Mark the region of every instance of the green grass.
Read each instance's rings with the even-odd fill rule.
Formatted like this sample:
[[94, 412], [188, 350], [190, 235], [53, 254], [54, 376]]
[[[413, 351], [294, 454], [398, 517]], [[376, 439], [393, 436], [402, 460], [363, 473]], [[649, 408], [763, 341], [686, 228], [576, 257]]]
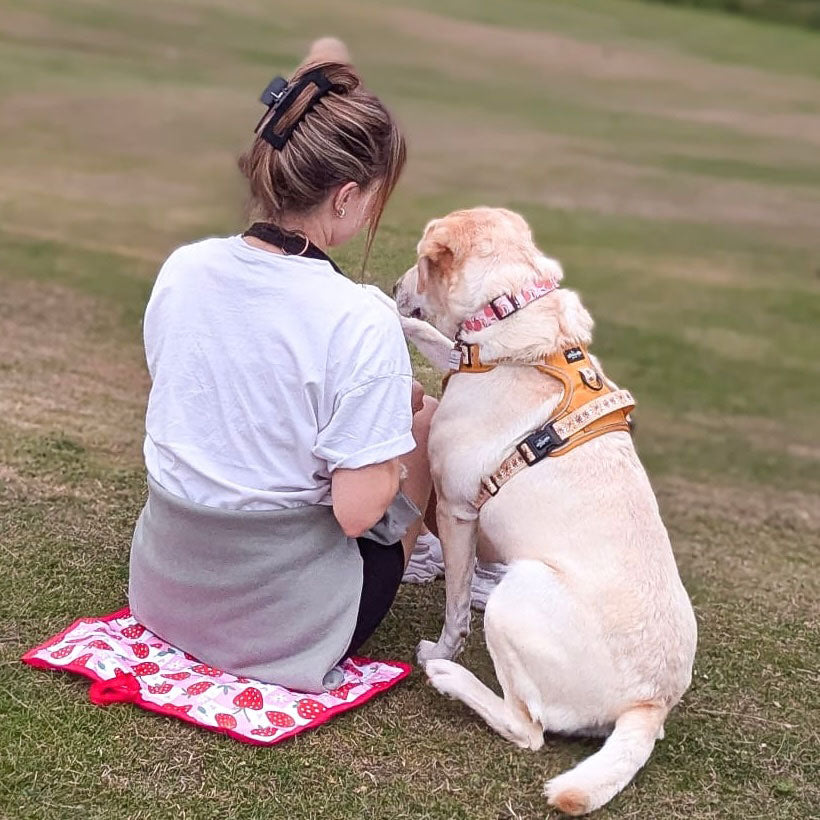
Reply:
[[778, 22], [797, 24], [816, 28], [820, 28], [820, 10], [814, 0], [660, 0], [660, 2], [674, 3], [721, 10], [737, 14], [747, 15]]
[[[80, 615], [107, 612], [124, 605], [130, 532], [145, 495], [140, 443], [148, 383], [142, 360], [140, 317], [158, 265], [178, 243], [240, 229], [243, 192], [233, 163], [260, 111], [255, 96], [275, 72], [289, 71], [311, 37], [331, 32], [346, 38], [368, 81], [394, 106], [409, 132], [410, 162], [384, 220], [366, 276], [386, 287], [409, 265], [423, 223], [453, 208], [483, 203], [510, 206], [527, 216], [543, 249], [559, 259], [596, 319], [596, 348], [611, 375], [639, 398], [637, 444], [656, 488], [701, 629], [694, 684], [637, 781], [598, 815], [605, 818], [800, 818], [816, 816], [818, 729], [820, 486], [818, 344], [820, 336], [820, 34], [700, 10], [624, 0], [558, 0], [358, 2], [336, 7], [310, 0], [281, 11], [259, 0], [147, 0], [137, 6], [99, 0], [0, 0], [0, 538], [0, 818], [466, 818], [544, 818], [543, 782], [597, 748], [595, 743], [551, 738], [542, 752], [527, 755], [510, 746], [461, 706], [439, 698], [415, 672], [397, 691], [271, 751], [249, 747], [125, 706], [102, 710], [89, 704], [85, 681], [21, 667], [22, 652]], [[437, 585], [405, 589], [368, 650], [376, 656], [410, 659], [417, 639], [437, 634], [444, 591]], [[479, 627], [469, 642], [464, 663], [495, 685]], [[355, 243], [337, 254], [349, 271], [358, 271], [361, 246]], [[432, 389], [436, 378], [420, 361], [418, 371]]]

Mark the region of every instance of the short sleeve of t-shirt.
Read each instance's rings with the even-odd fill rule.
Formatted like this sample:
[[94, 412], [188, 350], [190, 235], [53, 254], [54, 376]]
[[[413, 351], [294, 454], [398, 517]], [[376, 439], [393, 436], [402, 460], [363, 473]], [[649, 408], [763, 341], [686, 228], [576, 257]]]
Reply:
[[412, 373], [409, 356], [399, 322], [383, 307], [375, 303], [349, 327], [343, 327], [336, 335], [333, 352], [328, 362], [329, 380], [333, 394], [331, 415], [324, 427], [319, 431], [313, 453], [327, 462], [329, 473], [339, 468], [352, 469], [384, 462], [413, 450], [416, 445], [411, 433], [412, 419], [411, 401]]

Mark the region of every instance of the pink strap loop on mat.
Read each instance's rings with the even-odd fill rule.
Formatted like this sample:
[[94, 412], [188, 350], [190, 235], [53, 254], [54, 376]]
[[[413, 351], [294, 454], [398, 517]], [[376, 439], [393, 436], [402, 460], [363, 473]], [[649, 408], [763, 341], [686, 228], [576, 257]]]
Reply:
[[89, 699], [99, 707], [127, 701], [147, 710], [174, 717], [247, 743], [272, 745], [301, 732], [318, 726], [343, 712], [359, 706], [397, 684], [410, 673], [410, 666], [398, 661], [384, 662], [359, 657], [346, 659], [340, 665], [344, 680], [336, 689], [318, 694], [297, 692], [276, 685], [239, 677], [203, 663], [164, 641], [135, 620], [127, 608], [100, 618], [81, 618], [43, 644], [25, 653], [22, 662], [38, 668], [63, 669], [91, 678]]
[[136, 676], [116, 670], [116, 678], [109, 680], [99, 680], [92, 683], [89, 690], [89, 700], [96, 705], [105, 706], [120, 702], [133, 702], [139, 697], [140, 685]]

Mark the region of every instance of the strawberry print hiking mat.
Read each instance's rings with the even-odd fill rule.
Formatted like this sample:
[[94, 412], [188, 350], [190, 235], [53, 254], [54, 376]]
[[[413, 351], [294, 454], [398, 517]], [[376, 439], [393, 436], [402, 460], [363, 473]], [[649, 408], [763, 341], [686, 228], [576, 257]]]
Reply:
[[38, 668], [64, 669], [92, 679], [88, 698], [100, 706], [121, 702], [130, 702], [150, 711], [172, 716], [247, 743], [272, 745], [325, 722], [336, 715], [359, 706], [395, 685], [410, 673], [410, 665], [396, 661], [384, 662], [358, 657], [345, 660], [341, 665], [344, 676], [342, 684], [336, 689], [319, 694], [300, 693], [275, 685], [234, 676], [204, 664], [159, 638], [137, 622], [126, 608], [106, 616], [80, 619], [41, 645], [30, 650], [22, 658], [22, 662]]

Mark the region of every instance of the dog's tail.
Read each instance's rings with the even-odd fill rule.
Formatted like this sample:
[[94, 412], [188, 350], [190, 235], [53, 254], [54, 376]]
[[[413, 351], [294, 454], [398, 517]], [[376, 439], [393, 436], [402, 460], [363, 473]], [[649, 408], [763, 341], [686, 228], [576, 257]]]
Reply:
[[629, 708], [618, 718], [613, 731], [599, 751], [570, 770], [549, 781], [544, 788], [550, 804], [567, 814], [582, 815], [601, 807], [623, 789], [648, 760], [657, 738], [662, 737], [662, 727], [669, 709], [656, 704], [645, 704]]

